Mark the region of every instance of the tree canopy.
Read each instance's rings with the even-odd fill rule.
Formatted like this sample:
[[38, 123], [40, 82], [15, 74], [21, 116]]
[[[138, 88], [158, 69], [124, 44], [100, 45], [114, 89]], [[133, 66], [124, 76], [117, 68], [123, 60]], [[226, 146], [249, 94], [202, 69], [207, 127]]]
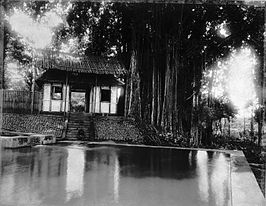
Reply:
[[[221, 58], [225, 57], [231, 52], [246, 44], [253, 48], [262, 61], [263, 53], [264, 11], [258, 7], [243, 5], [174, 4], [161, 4], [143, 3], [139, 4], [129, 3], [109, 3], [77, 2], [61, 5], [57, 3], [41, 2], [37, 1], [12, 6], [7, 8], [8, 12], [13, 12], [15, 7], [27, 13], [37, 21], [48, 11], [55, 10], [64, 20], [64, 25], [54, 30], [53, 40], [50, 49], [57, 51], [67, 50], [68, 52], [86, 55], [91, 54], [118, 58], [123, 62], [128, 70], [126, 93], [126, 106], [125, 111], [126, 115], [132, 115], [154, 126], [159, 130], [170, 132], [174, 135], [191, 133], [192, 128], [202, 120], [200, 114], [195, 115], [195, 111], [204, 111], [199, 109], [204, 107], [215, 108], [223, 102], [217, 103], [217, 99], [210, 98], [204, 99], [201, 93], [203, 73]], [[22, 44], [19, 38], [7, 27], [7, 49], [13, 58], [24, 64], [31, 62], [31, 56], [26, 53], [27, 46]], [[218, 106], [225, 111], [221, 116], [234, 111], [227, 106]], [[257, 84], [260, 88], [262, 68], [257, 73]], [[212, 118], [206, 120], [208, 125], [212, 125]]]

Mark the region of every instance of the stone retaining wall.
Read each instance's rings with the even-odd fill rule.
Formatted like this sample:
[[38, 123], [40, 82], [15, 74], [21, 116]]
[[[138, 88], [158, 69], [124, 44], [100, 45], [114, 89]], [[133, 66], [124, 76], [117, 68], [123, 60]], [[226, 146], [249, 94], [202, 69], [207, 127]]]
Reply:
[[95, 140], [102, 141], [111, 140], [119, 142], [126, 142], [139, 144], [143, 143], [143, 138], [134, 120], [122, 117], [112, 116], [108, 116], [106, 117], [95, 117], [94, 119], [95, 131]]
[[50, 134], [55, 135], [56, 138], [61, 137], [64, 125], [64, 120], [63, 116], [55, 115], [35, 114], [37, 115], [31, 114], [20, 114], [8, 113], [4, 113], [3, 116], [3, 129], [8, 130], [20, 132], [33, 133], [46, 134]]

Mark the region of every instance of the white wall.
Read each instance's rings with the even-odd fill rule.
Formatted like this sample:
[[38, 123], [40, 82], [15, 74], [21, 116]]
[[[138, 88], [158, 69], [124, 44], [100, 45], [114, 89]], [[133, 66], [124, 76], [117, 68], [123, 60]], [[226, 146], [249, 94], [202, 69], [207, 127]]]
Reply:
[[67, 88], [65, 84], [63, 86], [63, 98], [62, 107], [61, 111], [64, 111], [65, 109], [65, 95], [66, 97], [66, 112], [68, 112], [70, 108], [70, 103], [69, 99], [70, 95], [69, 96], [70, 92], [70, 88], [68, 84]]
[[60, 112], [61, 110], [61, 108], [62, 100], [51, 100], [51, 111], [54, 112]]
[[51, 95], [51, 84], [44, 84], [43, 87], [43, 106], [42, 111], [50, 111], [50, 107]]
[[92, 113], [107, 113], [116, 114], [117, 112], [117, 105], [119, 97], [119, 88], [123, 88], [122, 87], [114, 86], [111, 87], [111, 100], [110, 104], [109, 102], [100, 102], [101, 93], [100, 95], [101, 89], [109, 89], [110, 87], [102, 87], [98, 86], [92, 88], [90, 94], [90, 110], [88, 110]]
[[117, 109], [118, 97], [117, 99], [118, 95], [118, 87], [111, 87], [111, 99], [110, 112], [111, 114], [115, 114], [117, 113]]
[[[119, 96], [119, 90], [123, 87], [116, 86], [112, 86], [111, 89], [111, 102], [100, 102], [101, 92], [101, 88], [106, 89], [111, 87], [104, 87], [96, 86], [98, 87], [93, 87], [90, 92], [90, 97], [89, 112], [94, 113], [105, 113], [116, 114], [117, 112], [117, 107]], [[63, 86], [63, 100], [52, 100], [51, 95], [51, 90], [52, 84], [48, 83], [45, 83], [43, 87], [43, 106], [42, 110], [44, 111], [59, 112], [64, 112], [65, 106], [65, 96], [66, 98], [66, 111], [70, 111], [70, 88], [68, 84], [67, 89], [65, 83]]]
[[100, 113], [100, 87], [95, 87], [95, 97], [94, 95], [95, 98], [93, 104], [95, 108], [94, 112], [96, 113]]

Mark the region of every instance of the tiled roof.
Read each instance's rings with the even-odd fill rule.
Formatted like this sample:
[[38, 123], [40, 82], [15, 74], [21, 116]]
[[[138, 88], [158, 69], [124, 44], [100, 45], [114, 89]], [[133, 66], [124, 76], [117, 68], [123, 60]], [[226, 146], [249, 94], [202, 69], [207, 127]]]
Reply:
[[73, 72], [81, 73], [102, 74], [124, 75], [126, 72], [125, 68], [123, 64], [117, 60], [113, 58], [107, 58], [96, 56], [76, 57], [63, 54], [65, 55], [59, 55], [51, 57], [46, 57], [41, 59], [37, 61], [36, 65], [39, 67], [46, 69], [55, 69]]

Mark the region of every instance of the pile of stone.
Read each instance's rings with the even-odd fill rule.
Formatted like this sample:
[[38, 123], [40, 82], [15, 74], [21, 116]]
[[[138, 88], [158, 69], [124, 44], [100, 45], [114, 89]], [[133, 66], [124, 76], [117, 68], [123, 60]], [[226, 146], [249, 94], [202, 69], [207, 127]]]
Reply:
[[8, 130], [19, 132], [33, 133], [46, 134], [54, 135], [56, 137], [61, 137], [64, 126], [64, 120], [63, 116], [55, 115], [51, 115], [37, 114], [33, 115], [29, 114], [20, 114], [8, 113], [4, 113], [3, 116], [3, 129]]
[[127, 119], [123, 117], [111, 116], [107, 116], [103, 117], [95, 117], [95, 121], [94, 119], [95, 125], [95, 140], [104, 141], [112, 140], [118, 142], [125, 142], [139, 144], [143, 143], [143, 139], [142, 136], [133, 119]]
[[10, 149], [16, 148], [27, 147], [39, 145], [53, 144], [56, 143], [56, 139], [55, 136], [51, 135], [33, 134], [28, 134], [30, 133], [25, 134], [21, 133], [17, 133], [19, 134], [10, 136], [1, 135], [0, 138], [0, 147], [7, 148], [12, 148]]

